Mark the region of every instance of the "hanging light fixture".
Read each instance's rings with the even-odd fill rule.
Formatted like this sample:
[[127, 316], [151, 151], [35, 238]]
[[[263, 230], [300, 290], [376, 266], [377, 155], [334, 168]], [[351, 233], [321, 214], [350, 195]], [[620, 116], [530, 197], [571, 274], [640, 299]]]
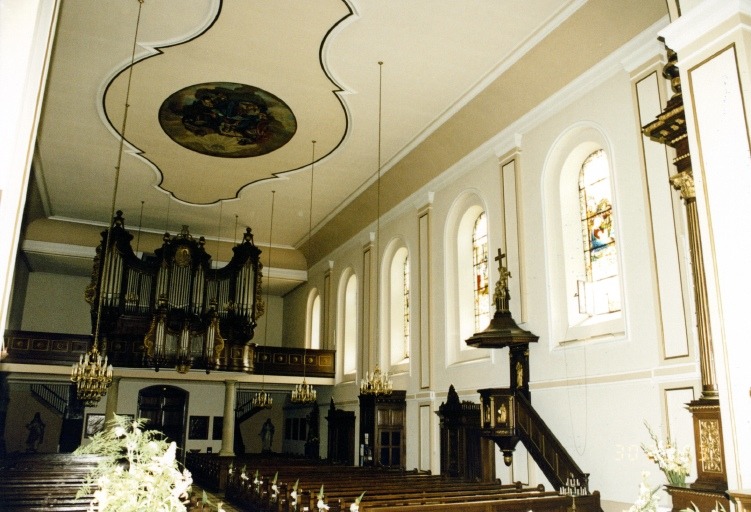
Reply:
[[365, 378], [361, 380], [360, 391], [362, 395], [390, 395], [393, 390], [392, 384], [388, 372], [382, 372], [377, 364], [372, 374], [366, 372]]
[[[252, 406], [256, 408], [270, 409], [272, 406], [273, 398], [265, 390], [265, 358], [262, 362], [262, 386], [261, 391], [257, 393], [252, 400]], [[273, 221], [274, 215], [275, 193], [276, 191], [272, 190], [271, 215], [270, 220], [269, 243], [268, 272], [267, 280], [266, 307], [269, 308], [270, 284], [271, 258], [272, 246]], [[269, 316], [267, 315], [264, 331], [264, 349], [267, 342], [269, 320]], [[263, 358], [267, 357], [264, 351]]]
[[[302, 383], [296, 385], [292, 391], [290, 400], [292, 403], [307, 404], [315, 402], [318, 394], [311, 384], [307, 384], [306, 379], [307, 349], [307, 342], [304, 347], [303, 366], [303, 379]], [[312, 147], [311, 172], [310, 198], [309, 221], [308, 241], [307, 239], [308, 264], [310, 267], [312, 252], [311, 245], [312, 223], [313, 195], [314, 172], [315, 152], [315, 147], [316, 141], [312, 140]]]
[[[378, 154], [377, 177], [377, 188], [376, 192], [377, 204], [376, 247], [376, 339], [380, 343], [380, 238], [381, 185], [380, 181], [381, 175], [381, 150], [382, 128], [382, 78], [383, 62], [379, 60], [379, 86], [378, 109]], [[377, 363], [372, 374], [366, 372], [365, 376], [361, 381], [360, 390], [362, 394], [369, 395], [390, 395], [393, 389], [391, 380], [388, 372], [382, 372]]]
[[[99, 338], [103, 297], [97, 297], [98, 311], [91, 350], [80, 356], [79, 362], [73, 365], [71, 371], [71, 381], [76, 384], [78, 399], [84, 402], [86, 406], [92, 407], [96, 405], [106, 393], [113, 376], [113, 367], [108, 362], [107, 356], [99, 353]], [[122, 127], [120, 134], [119, 148], [113, 190], [110, 219], [114, 218], [117, 192], [123, 154], [131, 85], [143, 0], [137, 0], [139, 4], [132, 49], [124, 107]], [[106, 239], [99, 256], [103, 266], [103, 275], [109, 275], [109, 266], [115, 261], [110, 255], [113, 249], [110, 245], [110, 234], [112, 230], [108, 229]]]

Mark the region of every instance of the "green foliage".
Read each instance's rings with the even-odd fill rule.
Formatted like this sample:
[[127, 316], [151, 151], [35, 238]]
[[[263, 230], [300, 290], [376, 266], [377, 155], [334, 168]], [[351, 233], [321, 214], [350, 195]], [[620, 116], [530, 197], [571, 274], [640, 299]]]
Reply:
[[[145, 419], [133, 421], [116, 415], [114, 421], [107, 424], [103, 431], [93, 436], [90, 443], [77, 449], [75, 454], [92, 454], [101, 456], [101, 461], [88, 477], [87, 482], [78, 492], [78, 497], [90, 493], [91, 489], [95, 488], [90, 510], [104, 512], [185, 512], [193, 479], [187, 469], [180, 470], [176, 458], [176, 444], [166, 440], [161, 432], [144, 430]], [[204, 494], [204, 504], [209, 501]], [[222, 511], [220, 503], [216, 509]]]

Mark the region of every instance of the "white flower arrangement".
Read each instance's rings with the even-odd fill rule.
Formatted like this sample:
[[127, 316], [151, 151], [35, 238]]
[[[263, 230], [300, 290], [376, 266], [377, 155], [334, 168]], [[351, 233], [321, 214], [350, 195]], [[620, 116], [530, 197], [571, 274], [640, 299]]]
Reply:
[[319, 511], [322, 510], [329, 510], [329, 506], [325, 504], [324, 486], [322, 485], [318, 493], [317, 498], [317, 505], [316, 505]]
[[642, 449], [650, 460], [655, 462], [666, 477], [670, 485], [684, 485], [686, 477], [690, 473], [691, 462], [690, 447], [678, 448], [668, 436], [666, 443], [659, 439], [647, 423], [645, 422], [646, 427], [653, 442], [652, 446], [641, 445]]
[[[167, 442], [159, 432], [142, 430], [145, 420], [140, 419], [130, 423], [126, 417], [115, 416], [114, 423], [92, 438], [91, 443], [76, 450], [76, 454], [94, 454], [102, 456], [102, 460], [88, 477], [85, 485], [79, 490], [77, 497], [87, 494], [95, 487], [94, 496], [89, 508], [89, 512], [138, 512], [146, 510], [154, 512], [181, 512], [186, 510], [192, 483], [192, 476], [187, 469], [179, 470], [176, 458], [176, 443]], [[222, 510], [219, 503], [218, 510]]]
[[292, 490], [290, 494], [291, 501], [290, 506], [293, 507], [293, 510], [297, 510], [297, 500], [298, 494], [297, 492], [299, 483], [299, 479], [298, 478], [292, 488]]
[[271, 488], [272, 494], [271, 498], [274, 502], [275, 501], [277, 500], [279, 491], [277, 483], [278, 475], [278, 471], [277, 471], [272, 481], [271, 482]]
[[639, 495], [636, 501], [628, 510], [628, 512], [657, 512], [658, 510], [659, 497], [657, 493], [661, 487], [650, 488], [647, 481], [650, 472], [646, 472], [642, 472], [642, 480], [639, 487]]
[[361, 495], [350, 505], [350, 512], [359, 512], [359, 505], [365, 493], [365, 491], [363, 491]]

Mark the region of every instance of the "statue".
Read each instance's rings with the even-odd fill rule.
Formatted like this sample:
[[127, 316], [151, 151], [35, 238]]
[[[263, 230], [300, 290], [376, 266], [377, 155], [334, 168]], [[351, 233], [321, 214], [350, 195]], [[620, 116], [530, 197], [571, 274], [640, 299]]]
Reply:
[[497, 423], [502, 424], [506, 424], [508, 419], [508, 411], [505, 403], [502, 403], [498, 410], [498, 414]]
[[43, 442], [45, 428], [45, 424], [41, 419], [40, 413], [36, 412], [32, 420], [26, 427], [29, 431], [29, 433], [26, 442], [27, 447], [26, 452], [37, 452], [39, 443]]
[[517, 361], [516, 366], [516, 384], [517, 388], [522, 388], [524, 385], [524, 379], [523, 372], [524, 374], [523, 366], [521, 362]]
[[271, 446], [272, 448], [273, 439], [275, 428], [272, 423], [270, 418], [268, 418], [262, 427], [261, 431], [259, 435], [262, 441], [262, 453], [269, 453], [272, 451]]
[[502, 261], [506, 256], [499, 247], [497, 256], [495, 259], [499, 265], [499, 278], [496, 284], [493, 300], [496, 306], [496, 310], [501, 311], [507, 311], [510, 298], [508, 286], [508, 281], [511, 276], [511, 274], [505, 266], [503, 266]]

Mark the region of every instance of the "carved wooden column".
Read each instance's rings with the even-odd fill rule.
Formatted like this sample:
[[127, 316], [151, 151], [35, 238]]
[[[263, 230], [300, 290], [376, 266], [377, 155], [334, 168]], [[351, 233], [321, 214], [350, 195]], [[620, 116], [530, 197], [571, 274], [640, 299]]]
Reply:
[[[686, 211], [697, 325], [702, 393], [701, 397], [687, 405], [693, 416], [694, 437], [697, 460], [697, 479], [690, 487], [696, 491], [710, 491], [712, 504], [718, 496], [727, 510], [729, 503], [722, 492], [727, 489], [727, 478], [723, 460], [722, 437], [719, 398], [715, 374], [704, 263], [689, 146], [686, 128], [686, 120], [675, 51], [668, 50], [668, 62], [663, 71], [663, 77], [670, 79], [674, 93], [657, 119], [643, 128], [643, 133], [651, 139], [674, 148], [676, 155], [673, 162], [678, 172], [669, 178], [671, 185], [680, 192]], [[674, 510], [691, 508], [691, 502], [699, 499], [688, 491], [682, 492], [681, 488], [668, 487], [673, 500]], [[717, 495], [711, 493], [716, 490]]]

